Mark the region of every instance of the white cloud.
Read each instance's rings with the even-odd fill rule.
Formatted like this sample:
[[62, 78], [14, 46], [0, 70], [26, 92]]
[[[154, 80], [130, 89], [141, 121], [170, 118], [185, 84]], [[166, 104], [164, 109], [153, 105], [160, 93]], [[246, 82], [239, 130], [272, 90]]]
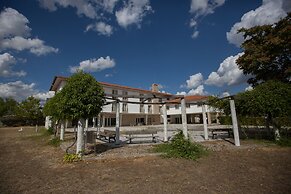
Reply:
[[31, 29], [27, 25], [29, 22], [27, 18], [21, 14], [17, 10], [10, 8], [5, 8], [0, 14], [0, 50], [13, 49], [20, 51], [27, 50], [34, 54], [38, 55], [42, 55], [53, 52], [58, 52], [58, 49], [45, 45], [43, 40], [36, 38], [33, 39], [29, 38]]
[[58, 6], [63, 7], [65, 8], [70, 7], [76, 8], [78, 16], [79, 15], [83, 15], [89, 18], [93, 19], [97, 17], [97, 14], [95, 6], [90, 1], [86, 0], [39, 0], [41, 6], [51, 11], [56, 11]]
[[206, 92], [204, 90], [204, 86], [203, 85], [199, 85], [196, 89], [192, 89], [189, 91], [187, 95], [206, 95]]
[[98, 22], [95, 24], [91, 24], [87, 26], [86, 31], [93, 30], [97, 32], [98, 32], [99, 35], [111, 36], [113, 32], [113, 30], [112, 26], [107, 24], [103, 22]]
[[16, 81], [14, 82], [4, 83], [0, 83], [0, 97], [5, 98], [12, 97], [17, 100], [19, 101], [24, 99], [36, 93], [35, 87], [35, 83], [27, 84], [26, 84], [21, 81]]
[[113, 77], [113, 74], [105, 74], [105, 77]]
[[208, 77], [208, 78], [205, 82], [205, 84], [219, 86], [228, 85], [232, 85], [239, 84], [247, 80], [249, 77], [244, 75], [242, 70], [239, 69], [237, 64], [236, 63], [237, 58], [243, 54], [244, 53], [240, 53], [234, 56], [231, 56], [227, 58], [221, 63], [219, 69], [218, 68], [217, 72], [212, 72]]
[[83, 70], [87, 72], [96, 72], [101, 71], [108, 68], [113, 68], [115, 65], [115, 61], [108, 56], [105, 58], [101, 57], [98, 59], [91, 59], [80, 62], [80, 64], [81, 65], [77, 66], [70, 67], [70, 71], [71, 73], [75, 73], [78, 69]]
[[249, 91], [253, 90], [253, 87], [249, 85], [249, 86], [245, 88], [245, 91]]
[[119, 0], [102, 0], [100, 1], [99, 2], [101, 6], [102, 6], [105, 11], [109, 12], [113, 12], [113, 10]]
[[176, 95], [186, 95], [188, 94], [184, 91], [180, 92], [177, 92]]
[[233, 25], [230, 31], [226, 33], [227, 39], [230, 43], [234, 44], [239, 47], [244, 40], [244, 39], [241, 33], [238, 34], [237, 31], [242, 28], [249, 28], [260, 25], [272, 24], [276, 22], [287, 15], [287, 12], [291, 10], [290, 7], [290, 1], [286, 0], [263, 0], [262, 5], [256, 9], [250, 11], [246, 13], [242, 16], [241, 21]]
[[202, 85], [197, 86], [194, 90], [194, 88], [189, 91], [188, 92], [188, 93], [184, 91], [180, 92], [177, 92], [176, 95], [185, 95], [183, 96], [187, 95], [185, 96], [190, 95], [205, 95], [209, 94], [205, 91], [204, 90], [204, 86]]
[[203, 17], [210, 14], [214, 13], [214, 11], [217, 7], [222, 6], [225, 2], [225, 0], [192, 0], [191, 3], [190, 9], [190, 13], [193, 14], [193, 19], [192, 17], [189, 24], [190, 28], [193, 28], [194, 32], [193, 32], [191, 37], [194, 39], [198, 37], [199, 33], [199, 32], [197, 29], [198, 21], [197, 23], [198, 18]]
[[194, 39], [198, 37], [199, 33], [199, 31], [195, 30], [194, 31], [191, 37]]
[[33, 97], [34, 97], [41, 100], [41, 101], [45, 101], [49, 98], [52, 98], [55, 94], [55, 92], [53, 91], [49, 91], [47, 92], [40, 92], [33, 95]]
[[215, 8], [216, 8], [224, 4], [225, 0], [192, 0], [191, 3], [190, 12], [196, 14], [195, 18], [196, 17], [206, 15], [213, 13]]
[[36, 84], [34, 83], [28, 84], [21, 81], [16, 81], [14, 82], [4, 83], [0, 83], [0, 97], [5, 98], [11, 97], [18, 101], [21, 101], [27, 98], [27, 97], [32, 96], [36, 98], [41, 100], [41, 102], [45, 101], [48, 98], [50, 98], [54, 96], [54, 92], [51, 91], [47, 92], [40, 92], [35, 88]]
[[16, 59], [11, 55], [8, 53], [3, 53], [5, 54], [0, 54], [0, 77], [10, 77], [15, 76], [19, 77], [27, 75], [26, 74], [26, 72], [22, 71], [16, 72], [18, 71], [13, 71], [11, 67], [13, 65], [16, 63]]
[[125, 28], [126, 28], [130, 25], [135, 24], [139, 27], [143, 19], [148, 13], [152, 12], [152, 8], [150, 5], [150, 4], [149, 0], [129, 0], [124, 6], [124, 7], [117, 11], [115, 13], [116, 18], [119, 25]]
[[202, 84], [203, 80], [203, 75], [201, 73], [197, 73], [197, 74], [192, 75], [188, 78], [190, 79], [186, 81], [186, 87], [190, 89], [196, 88], [197, 87]]
[[18, 36], [17, 36], [10, 39], [3, 39], [0, 43], [0, 49], [3, 50], [10, 49], [14, 49], [19, 51], [28, 50], [32, 53], [37, 55], [38, 56], [43, 55], [54, 52], [55, 53], [57, 53], [59, 49], [48, 46], [45, 45], [43, 40], [41, 40], [37, 38], [32, 39], [30, 38], [26, 38], [28, 39]]
[[231, 95], [230, 94], [229, 92], [223, 92], [221, 96], [223, 97], [227, 97]]
[[28, 19], [17, 11], [11, 8], [5, 8], [0, 14], [0, 39], [5, 38], [3, 37], [20, 36], [29, 36], [30, 34], [31, 29], [29, 28], [27, 24], [29, 23]]

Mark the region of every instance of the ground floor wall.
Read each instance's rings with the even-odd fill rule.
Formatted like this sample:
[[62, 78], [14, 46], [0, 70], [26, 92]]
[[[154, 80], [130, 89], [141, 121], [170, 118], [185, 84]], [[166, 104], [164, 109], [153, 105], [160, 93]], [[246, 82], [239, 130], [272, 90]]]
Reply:
[[[190, 124], [202, 124], [203, 122], [203, 120], [202, 113], [195, 113], [191, 114], [187, 114], [187, 123]], [[168, 123], [171, 124], [182, 124], [182, 117], [179, 113], [178, 115], [168, 115]], [[216, 112], [210, 113], [208, 112], [206, 115], [207, 119], [207, 123], [210, 124], [214, 123], [218, 123], [218, 114]]]
[[[160, 124], [160, 115], [158, 114], [136, 114], [124, 113], [120, 113], [120, 126], [129, 126], [148, 125], [156, 125]], [[100, 126], [104, 127], [115, 126], [116, 124], [116, 114], [114, 113], [101, 113], [100, 118]]]

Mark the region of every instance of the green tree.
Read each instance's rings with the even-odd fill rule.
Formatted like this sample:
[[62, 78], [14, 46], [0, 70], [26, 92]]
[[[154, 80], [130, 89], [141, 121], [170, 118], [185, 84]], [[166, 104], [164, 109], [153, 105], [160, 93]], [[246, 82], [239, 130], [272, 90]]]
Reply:
[[37, 125], [39, 120], [44, 118], [43, 117], [43, 116], [40, 104], [40, 100], [35, 98], [32, 95], [25, 100], [23, 101], [19, 104], [19, 108], [18, 115], [27, 119], [28, 124], [33, 125]]
[[4, 116], [5, 114], [5, 103], [4, 99], [0, 97], [0, 117]]
[[48, 101], [44, 108], [46, 115], [51, 115], [59, 119], [67, 118], [79, 120], [83, 125], [78, 129], [78, 137], [82, 138], [79, 142], [77, 139], [77, 153], [81, 152], [83, 148], [83, 142], [84, 119], [92, 117], [97, 115], [101, 112], [104, 101], [104, 92], [102, 86], [89, 74], [85, 73], [81, 71], [74, 74], [68, 79], [66, 84], [63, 89], [56, 94], [53, 98]]
[[254, 86], [262, 82], [269, 80], [278, 80], [289, 83], [291, 82], [290, 72], [291, 56], [291, 21], [290, 19], [291, 13], [289, 13], [288, 16], [282, 19], [278, 22], [273, 25], [256, 26], [252, 28], [248, 29], [243, 28], [238, 31], [244, 34], [245, 42], [241, 45], [244, 50], [244, 54], [238, 58], [237, 63], [240, 69], [242, 69], [244, 74], [247, 74], [255, 76], [248, 80], [248, 83]]
[[95, 116], [101, 112], [104, 101], [104, 92], [102, 86], [89, 74], [79, 71], [73, 75], [68, 79], [66, 84], [62, 90], [60, 91], [62, 100], [61, 99], [62, 105], [62, 111], [68, 116], [73, 119], [80, 119], [89, 118]]
[[4, 105], [4, 108], [2, 109], [3, 113], [3, 116], [14, 115], [16, 115], [18, 113], [18, 109], [19, 103], [11, 97], [7, 98], [6, 98], [3, 105]]

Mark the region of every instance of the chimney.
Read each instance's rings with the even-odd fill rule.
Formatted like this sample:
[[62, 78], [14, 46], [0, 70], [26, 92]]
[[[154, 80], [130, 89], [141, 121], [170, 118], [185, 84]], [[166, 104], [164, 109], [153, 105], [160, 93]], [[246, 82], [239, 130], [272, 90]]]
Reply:
[[152, 87], [151, 91], [154, 92], [159, 92], [158, 84], [153, 83], [152, 86]]

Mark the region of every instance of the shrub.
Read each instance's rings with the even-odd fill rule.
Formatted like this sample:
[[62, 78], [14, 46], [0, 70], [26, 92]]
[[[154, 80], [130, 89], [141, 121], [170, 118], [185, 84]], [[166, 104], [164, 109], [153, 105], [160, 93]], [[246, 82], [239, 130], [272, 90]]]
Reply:
[[81, 160], [81, 157], [77, 154], [70, 154], [66, 153], [63, 158], [63, 162], [68, 163], [76, 162]]
[[49, 140], [49, 145], [51, 145], [55, 147], [61, 146], [60, 145], [61, 142], [59, 138], [55, 137], [53, 139]]
[[206, 149], [202, 146], [196, 143], [193, 143], [188, 140], [185, 139], [183, 134], [181, 130], [179, 133], [174, 136], [173, 140], [169, 143], [157, 145], [154, 149], [155, 152], [160, 152], [164, 153], [164, 156], [169, 157], [180, 158], [184, 158], [188, 159], [195, 160], [199, 158], [207, 153]]
[[276, 144], [283, 147], [291, 147], [291, 139], [286, 138], [282, 137], [282, 138], [279, 139], [281, 140], [276, 141]]

